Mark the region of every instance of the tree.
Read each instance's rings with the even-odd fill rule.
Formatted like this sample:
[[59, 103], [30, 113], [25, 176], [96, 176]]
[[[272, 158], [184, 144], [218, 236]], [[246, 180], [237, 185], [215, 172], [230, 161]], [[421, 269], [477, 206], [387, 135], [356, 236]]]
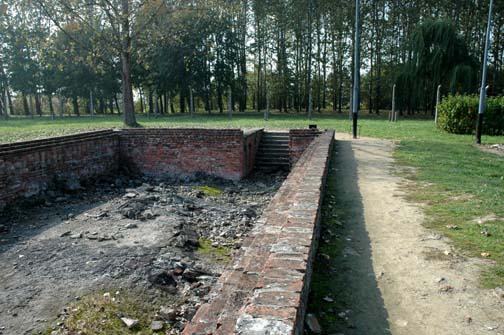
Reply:
[[[65, 23], [72, 22], [78, 22], [92, 31], [94, 44], [89, 47], [98, 47], [119, 57], [121, 65], [121, 80], [124, 121], [125, 125], [133, 127], [137, 126], [134, 108], [131, 66], [132, 51], [132, 41], [147, 31], [153, 18], [158, 14], [158, 10], [164, 2], [130, 0], [100, 1], [78, 0], [71, 2], [64, 0], [37, 0], [37, 2], [54, 24], [73, 40], [77, 41], [77, 37], [65, 29]], [[98, 24], [94, 24], [92, 20], [97, 20]]]
[[423, 106], [425, 110], [433, 110], [435, 105], [435, 93], [438, 85], [449, 88], [451, 93], [467, 93], [475, 90], [475, 60], [468, 54], [468, 49], [463, 40], [457, 33], [454, 26], [451, 22], [443, 20], [427, 20], [416, 29], [410, 39], [408, 53], [410, 57], [409, 61], [404, 65], [403, 70], [398, 79], [399, 96], [412, 96], [410, 101], [402, 101], [403, 107], [416, 108]]

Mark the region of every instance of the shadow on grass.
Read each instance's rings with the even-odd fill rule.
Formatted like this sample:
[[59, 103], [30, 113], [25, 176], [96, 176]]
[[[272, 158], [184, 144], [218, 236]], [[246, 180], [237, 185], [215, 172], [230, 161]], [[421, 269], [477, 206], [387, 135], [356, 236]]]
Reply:
[[342, 333], [351, 335], [355, 334], [378, 335], [389, 334], [388, 314], [384, 306], [384, 302], [376, 280], [377, 275], [373, 270], [370, 240], [366, 230], [362, 200], [358, 185], [357, 163], [349, 141], [337, 141], [334, 151], [329, 174], [323, 209], [321, 240], [313, 274], [311, 292], [309, 300], [308, 313], [313, 313], [320, 321], [324, 334]]

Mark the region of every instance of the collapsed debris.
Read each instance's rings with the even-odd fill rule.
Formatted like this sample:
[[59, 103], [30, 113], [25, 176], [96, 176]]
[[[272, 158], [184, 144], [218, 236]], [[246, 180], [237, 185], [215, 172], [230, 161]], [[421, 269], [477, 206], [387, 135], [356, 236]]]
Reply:
[[[20, 204], [4, 212], [0, 221], [0, 262], [6, 266], [0, 270], [0, 277], [7, 278], [0, 283], [0, 317], [5, 334], [16, 334], [41, 328], [55, 318], [51, 305], [68, 306], [74, 299], [96, 291], [118, 288], [144, 293], [146, 301], [162, 302], [163, 306], [152, 317], [155, 322], [147, 326], [153, 330], [164, 329], [166, 321], [172, 333], [176, 334], [194, 314], [199, 306], [208, 300], [208, 294], [235, 249], [239, 248], [285, 177], [283, 173], [268, 175], [256, 175], [239, 183], [210, 178], [158, 182], [147, 179], [137, 179], [126, 176], [115, 176], [79, 186], [78, 193], [66, 187], [46, 192], [36, 203], [30, 201], [30, 209]], [[68, 334], [64, 320], [69, 316], [63, 312], [53, 326], [53, 334]], [[24, 321], [21, 325], [15, 315], [23, 315]], [[132, 317], [124, 316], [133, 328]], [[209, 186], [218, 191], [208, 192]]]

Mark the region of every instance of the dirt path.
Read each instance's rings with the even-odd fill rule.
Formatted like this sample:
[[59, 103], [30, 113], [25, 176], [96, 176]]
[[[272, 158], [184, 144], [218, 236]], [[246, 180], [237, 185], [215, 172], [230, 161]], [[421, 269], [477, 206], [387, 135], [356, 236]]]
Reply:
[[338, 200], [345, 209], [340, 215], [344, 228], [337, 232], [342, 235], [343, 253], [335, 259], [331, 259], [333, 273], [338, 276], [334, 283], [345, 291], [339, 297], [347, 297], [345, 304], [347, 309], [342, 315], [340, 310], [334, 312], [340, 318], [346, 319], [345, 327], [336, 327], [327, 334], [365, 334], [424, 335], [504, 334], [504, 305], [492, 290], [486, 290], [478, 288], [478, 273], [485, 264], [481, 260], [464, 258], [451, 249], [449, 241], [423, 227], [424, 216], [420, 207], [406, 201], [400, 185], [405, 180], [395, 175], [392, 154], [395, 145], [388, 141], [373, 139], [350, 140], [347, 135], [340, 135], [336, 147], [337, 154], [336, 167]]

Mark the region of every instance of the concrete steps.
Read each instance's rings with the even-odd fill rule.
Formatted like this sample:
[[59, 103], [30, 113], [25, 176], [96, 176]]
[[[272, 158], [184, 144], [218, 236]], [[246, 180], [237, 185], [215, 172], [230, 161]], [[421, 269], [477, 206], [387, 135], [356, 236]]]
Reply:
[[289, 132], [264, 132], [262, 136], [258, 152], [256, 158], [256, 169], [263, 170], [274, 170], [279, 169], [290, 170], [289, 137]]

